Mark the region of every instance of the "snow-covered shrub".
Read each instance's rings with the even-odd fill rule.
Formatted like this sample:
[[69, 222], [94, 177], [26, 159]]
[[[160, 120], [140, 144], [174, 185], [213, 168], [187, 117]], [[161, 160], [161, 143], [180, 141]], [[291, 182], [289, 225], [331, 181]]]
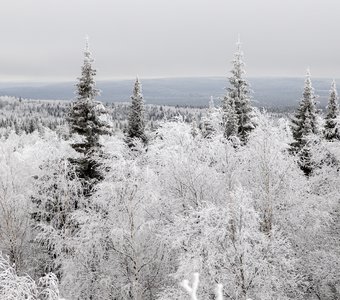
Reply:
[[58, 280], [54, 274], [50, 273], [39, 279], [38, 284], [30, 277], [28, 275], [18, 276], [13, 266], [11, 266], [7, 259], [0, 255], [0, 299], [7, 300], [58, 300], [59, 298]]

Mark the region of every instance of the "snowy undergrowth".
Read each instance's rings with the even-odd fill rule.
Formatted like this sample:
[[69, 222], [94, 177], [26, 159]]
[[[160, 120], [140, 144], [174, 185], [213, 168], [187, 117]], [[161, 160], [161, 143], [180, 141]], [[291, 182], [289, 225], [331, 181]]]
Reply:
[[0, 299], [7, 300], [62, 300], [59, 296], [58, 281], [57, 277], [53, 273], [49, 273], [39, 279], [36, 283], [30, 276], [26, 275], [19, 276], [16, 272], [13, 265], [12, 267], [6, 258], [0, 256]]

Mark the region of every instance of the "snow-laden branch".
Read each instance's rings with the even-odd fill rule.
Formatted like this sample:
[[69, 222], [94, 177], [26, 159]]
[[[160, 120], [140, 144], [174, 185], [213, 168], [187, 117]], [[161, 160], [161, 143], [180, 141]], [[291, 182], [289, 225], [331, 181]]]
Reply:
[[38, 284], [30, 277], [28, 275], [22, 276], [18, 276], [15, 270], [5, 258], [3, 258], [0, 253], [0, 299], [15, 300], [63, 300], [59, 298], [58, 280], [56, 276], [52, 273], [46, 274], [44, 277], [40, 278]]

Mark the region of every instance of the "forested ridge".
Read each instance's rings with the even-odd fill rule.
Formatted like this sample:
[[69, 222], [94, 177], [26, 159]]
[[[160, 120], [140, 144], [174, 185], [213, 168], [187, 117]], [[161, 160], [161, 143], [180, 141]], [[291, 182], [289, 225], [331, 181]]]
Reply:
[[147, 95], [143, 95], [142, 78], [137, 78], [131, 89], [131, 104], [104, 104], [96, 100], [99, 92], [96, 88], [94, 62], [87, 42], [80, 76], [76, 84], [76, 97], [72, 102], [58, 101], [38, 101], [8, 97], [0, 98], [0, 266], [0, 299], [136, 300], [153, 299], [231, 299], [235, 300], [340, 299], [340, 141], [338, 96], [335, 82], [330, 83], [329, 101], [325, 113], [317, 109], [311, 74], [307, 71], [299, 105], [293, 114], [272, 113], [253, 107], [251, 89], [246, 78], [241, 46], [238, 42], [221, 105], [216, 106], [212, 97], [207, 108], [171, 107], [147, 105]]

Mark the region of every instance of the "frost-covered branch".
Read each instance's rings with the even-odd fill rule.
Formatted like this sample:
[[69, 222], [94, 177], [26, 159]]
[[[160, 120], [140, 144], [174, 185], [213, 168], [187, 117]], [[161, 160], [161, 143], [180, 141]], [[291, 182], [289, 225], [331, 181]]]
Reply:
[[0, 299], [13, 300], [59, 300], [58, 278], [52, 273], [47, 274], [43, 277], [39, 279], [38, 284], [28, 275], [22, 276], [18, 276], [14, 268], [5, 258], [0, 255]]

